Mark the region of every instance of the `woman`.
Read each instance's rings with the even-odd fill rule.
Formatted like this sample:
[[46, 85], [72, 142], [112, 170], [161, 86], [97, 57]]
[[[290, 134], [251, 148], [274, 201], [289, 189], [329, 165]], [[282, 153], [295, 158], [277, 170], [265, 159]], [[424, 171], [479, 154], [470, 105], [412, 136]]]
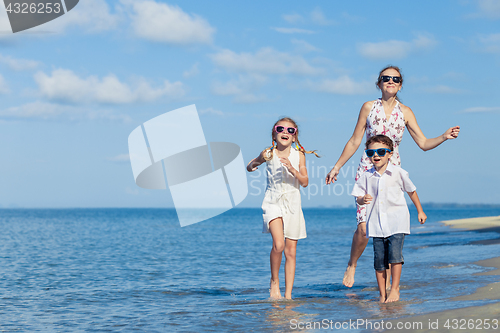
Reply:
[[[360, 111], [357, 123], [352, 136], [346, 144], [342, 153], [335, 165], [326, 177], [326, 185], [336, 181], [341, 168], [352, 156], [357, 150], [363, 138], [365, 131], [367, 139], [374, 135], [381, 134], [389, 136], [394, 142], [394, 152], [390, 162], [396, 165], [401, 165], [398, 148], [406, 127], [416, 144], [425, 151], [435, 148], [448, 139], [453, 139], [457, 137], [460, 130], [459, 126], [449, 128], [443, 135], [430, 139], [426, 138], [418, 125], [414, 114], [410, 108], [400, 103], [397, 94], [402, 89], [403, 77], [399, 68], [395, 66], [389, 66], [380, 71], [376, 85], [382, 91], [382, 98], [364, 103]], [[342, 283], [349, 288], [354, 284], [354, 278], [357, 261], [363, 252], [368, 242], [366, 235], [366, 211], [364, 206], [359, 206], [356, 202], [357, 208], [357, 228], [354, 234], [351, 249], [350, 259]], [[356, 173], [356, 181], [363, 172], [371, 168], [372, 164], [364, 152]]]

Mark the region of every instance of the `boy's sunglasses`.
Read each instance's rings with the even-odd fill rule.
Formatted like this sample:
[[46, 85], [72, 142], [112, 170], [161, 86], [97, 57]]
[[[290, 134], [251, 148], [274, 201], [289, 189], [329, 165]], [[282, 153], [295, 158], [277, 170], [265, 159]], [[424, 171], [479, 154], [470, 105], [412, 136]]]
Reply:
[[380, 148], [378, 149], [369, 149], [365, 150], [365, 152], [368, 157], [373, 157], [375, 153], [376, 152], [378, 156], [383, 157], [386, 155], [386, 152], [391, 152], [391, 150], [386, 148]]
[[297, 129], [294, 127], [276, 126], [275, 125], [275, 130], [277, 133], [281, 133], [285, 131], [287, 131], [288, 134], [293, 135], [297, 132]]
[[392, 79], [394, 83], [399, 84], [401, 81], [401, 77], [399, 76], [381, 76], [380, 79], [384, 82], [389, 82], [391, 78]]

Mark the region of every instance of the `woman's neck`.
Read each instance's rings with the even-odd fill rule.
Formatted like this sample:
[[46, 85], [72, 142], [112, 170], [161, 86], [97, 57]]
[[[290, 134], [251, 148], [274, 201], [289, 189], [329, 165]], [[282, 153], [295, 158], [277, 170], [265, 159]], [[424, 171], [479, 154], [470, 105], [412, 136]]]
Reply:
[[393, 95], [386, 95], [382, 94], [381, 100], [386, 103], [391, 105], [396, 103], [397, 101], [397, 94]]

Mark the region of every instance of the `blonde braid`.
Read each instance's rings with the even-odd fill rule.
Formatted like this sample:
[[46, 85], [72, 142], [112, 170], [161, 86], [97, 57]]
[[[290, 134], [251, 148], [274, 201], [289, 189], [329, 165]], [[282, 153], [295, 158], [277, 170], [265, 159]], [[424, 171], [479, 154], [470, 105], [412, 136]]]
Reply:
[[320, 157], [316, 152], [316, 150], [308, 151], [306, 151], [300, 143], [298, 139], [298, 137], [296, 137], [296, 145], [298, 146], [298, 150], [303, 153], [305, 154], [308, 153], [306, 154], [311, 154], [311, 153], [315, 155], [319, 158]]
[[273, 157], [273, 151], [275, 148], [275, 142], [273, 138], [272, 145], [272, 146], [265, 149], [261, 153], [265, 161], [268, 161], [272, 159]]

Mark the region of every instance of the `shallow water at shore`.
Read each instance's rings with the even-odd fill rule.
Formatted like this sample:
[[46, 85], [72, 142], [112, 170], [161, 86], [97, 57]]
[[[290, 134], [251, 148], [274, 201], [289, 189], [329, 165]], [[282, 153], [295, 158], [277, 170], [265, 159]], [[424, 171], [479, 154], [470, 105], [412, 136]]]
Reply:
[[[2, 210], [0, 244], [0, 299], [0, 330], [5, 331], [69, 331], [73, 332], [128, 331], [167, 332], [235, 331], [284, 332], [295, 330], [293, 324], [319, 322], [325, 319], [334, 323], [362, 319], [375, 321], [468, 306], [485, 304], [492, 301], [449, 301], [450, 297], [473, 293], [478, 287], [497, 281], [494, 275], [472, 276], [489, 269], [471, 263], [493, 257], [500, 251], [500, 245], [476, 245], [471, 242], [499, 237], [497, 233], [457, 230], [444, 226], [438, 221], [472, 217], [500, 215], [500, 208], [483, 209], [455, 208], [426, 208], [429, 221], [423, 227], [412, 219], [412, 234], [406, 238], [400, 302], [387, 305], [378, 305], [371, 242], [358, 263], [355, 286], [349, 289], [341, 284], [355, 225], [353, 208], [343, 209], [304, 209], [309, 238], [299, 241], [297, 251], [297, 270], [292, 301], [268, 301], [270, 235], [261, 234], [261, 209], [234, 209], [216, 218], [180, 229], [174, 210], [162, 209], [126, 209]], [[284, 277], [282, 273], [281, 281], [284, 292]]]

